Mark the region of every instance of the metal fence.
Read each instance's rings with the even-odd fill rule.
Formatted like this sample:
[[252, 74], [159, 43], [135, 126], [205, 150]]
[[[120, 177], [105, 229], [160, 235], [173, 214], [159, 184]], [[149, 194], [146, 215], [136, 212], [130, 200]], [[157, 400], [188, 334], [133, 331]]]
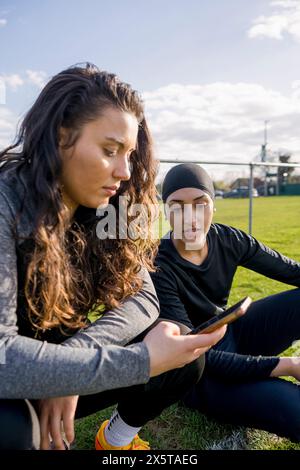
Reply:
[[284, 163], [262, 162], [245, 162], [247, 163], [228, 162], [197, 160], [188, 160], [166, 159], [159, 159], [160, 163], [174, 163], [178, 164], [183, 163], [190, 163], [210, 165], [219, 165], [226, 166], [224, 165], [233, 166], [247, 166], [249, 169], [249, 200], [248, 223], [248, 231], [250, 235], [252, 235], [253, 217], [253, 194], [254, 182], [253, 173], [255, 167], [273, 167], [280, 168], [278, 167], [291, 168], [300, 168], [300, 163]]

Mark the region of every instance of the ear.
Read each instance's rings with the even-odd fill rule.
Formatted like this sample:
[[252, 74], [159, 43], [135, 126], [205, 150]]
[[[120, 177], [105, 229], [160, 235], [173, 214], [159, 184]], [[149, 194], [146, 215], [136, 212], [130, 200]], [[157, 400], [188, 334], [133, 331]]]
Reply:
[[165, 220], [168, 221], [169, 221], [170, 213], [169, 206], [165, 203], [163, 203], [164, 208], [164, 212]]
[[58, 143], [59, 147], [64, 147], [68, 141], [69, 133], [68, 129], [64, 127], [60, 127], [58, 133]]

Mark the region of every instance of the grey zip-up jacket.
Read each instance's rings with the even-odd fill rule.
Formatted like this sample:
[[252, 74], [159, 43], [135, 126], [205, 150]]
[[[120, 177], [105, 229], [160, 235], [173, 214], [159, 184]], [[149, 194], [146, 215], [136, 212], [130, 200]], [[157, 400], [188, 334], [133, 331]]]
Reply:
[[148, 350], [144, 342], [126, 345], [155, 321], [159, 314], [159, 305], [152, 282], [145, 268], [140, 271], [143, 281], [143, 287], [136, 295], [128, 298], [119, 307], [105, 313], [105, 315], [65, 340], [60, 344], [55, 344], [19, 334], [17, 322], [18, 292], [18, 274], [17, 253], [21, 238], [31, 234], [33, 226], [33, 203], [25, 198], [24, 209], [17, 223], [17, 240], [14, 234], [13, 225], [24, 198], [26, 184], [26, 179], [0, 172], [0, 398], [14, 399], [19, 398], [40, 398], [71, 395], [86, 395], [100, 392], [104, 390], [146, 383], [149, 379], [150, 362]]

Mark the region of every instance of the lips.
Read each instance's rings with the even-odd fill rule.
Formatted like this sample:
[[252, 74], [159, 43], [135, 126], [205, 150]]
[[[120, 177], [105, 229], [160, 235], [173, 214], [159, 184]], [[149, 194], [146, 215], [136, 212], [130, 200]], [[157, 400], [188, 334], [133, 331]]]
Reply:
[[103, 189], [114, 191], [117, 191], [119, 188], [119, 186], [115, 185], [113, 186], [107, 187], [103, 187]]
[[188, 230], [184, 230], [184, 234], [186, 238], [195, 238], [197, 236], [201, 235], [202, 231], [201, 229], [194, 230], [190, 230], [190, 229]]
[[194, 228], [185, 228], [184, 230], [185, 234], [186, 232], [191, 233], [197, 233], [201, 231], [201, 228], [196, 228], [198, 229]]
[[115, 185], [114, 186], [106, 187], [101, 188], [105, 191], [108, 196], [112, 196], [116, 194], [116, 193], [119, 188], [119, 186]]

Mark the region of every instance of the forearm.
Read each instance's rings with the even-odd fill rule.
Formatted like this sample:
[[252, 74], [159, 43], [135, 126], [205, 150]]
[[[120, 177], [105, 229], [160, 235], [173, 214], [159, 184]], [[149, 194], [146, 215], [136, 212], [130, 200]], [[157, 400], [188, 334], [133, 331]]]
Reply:
[[230, 352], [222, 351], [212, 348], [206, 355], [206, 367], [205, 369], [208, 374], [217, 378], [222, 378], [226, 380], [255, 380], [267, 378], [277, 365], [280, 359], [276, 357], [252, 356], [250, 355], [243, 355]]
[[143, 287], [137, 294], [126, 299], [119, 307], [104, 313], [102, 317], [63, 342], [65, 346], [73, 347], [96, 348], [107, 345], [111, 345], [124, 346], [129, 343], [141, 333], [154, 323], [159, 314], [159, 304], [153, 284], [147, 271], [143, 269], [140, 274], [143, 278]]
[[242, 262], [241, 265], [245, 267], [277, 281], [300, 288], [300, 263], [287, 257], [256, 240], [256, 248], [253, 255], [246, 262]]
[[150, 374], [150, 360], [148, 350], [144, 343], [138, 343], [128, 347], [108, 346], [98, 349], [71, 348], [44, 342], [16, 335], [6, 339], [4, 360], [0, 367], [0, 398], [14, 399], [19, 398], [41, 398], [72, 395], [83, 395], [96, 393], [106, 390], [148, 382]]

